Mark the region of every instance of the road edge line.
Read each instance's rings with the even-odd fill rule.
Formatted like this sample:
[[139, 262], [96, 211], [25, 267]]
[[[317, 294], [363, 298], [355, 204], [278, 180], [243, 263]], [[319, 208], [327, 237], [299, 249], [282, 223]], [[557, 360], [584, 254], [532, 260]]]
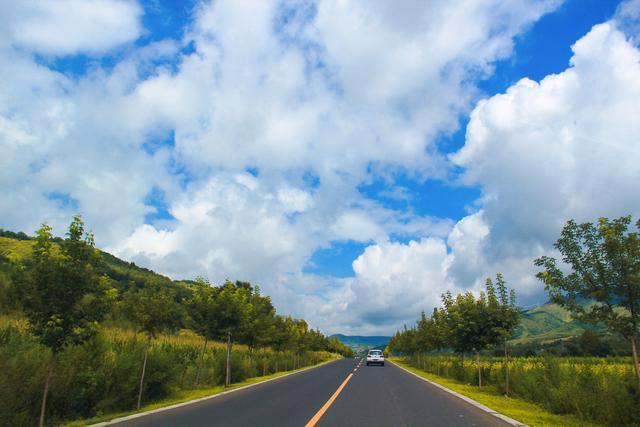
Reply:
[[312, 366], [308, 367], [273, 378], [268, 379], [229, 390], [203, 397], [163, 407], [118, 418], [111, 420], [89, 425], [88, 427], [99, 427], [108, 426], [121, 423], [127, 421], [149, 415], [170, 410], [215, 398], [249, 388], [267, 383], [273, 381], [304, 372], [327, 365], [341, 359], [335, 359]]
[[507, 423], [513, 426], [520, 427], [529, 427], [529, 426], [494, 410], [462, 394], [449, 389], [446, 387], [421, 376], [388, 359], [386, 359], [395, 366], [420, 379], [452, 395], [461, 399], [475, 407], [498, 418]]

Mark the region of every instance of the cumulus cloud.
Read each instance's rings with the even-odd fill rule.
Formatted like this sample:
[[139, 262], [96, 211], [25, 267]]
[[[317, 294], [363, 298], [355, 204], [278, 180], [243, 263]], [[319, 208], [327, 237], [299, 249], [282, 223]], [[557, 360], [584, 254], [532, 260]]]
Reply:
[[[386, 168], [403, 170], [422, 179], [447, 176], [447, 160], [436, 151], [435, 137], [457, 129], [459, 116], [471, 109], [478, 95], [473, 82], [491, 74], [494, 62], [510, 55], [514, 38], [561, 2], [555, 0], [514, 2], [480, 0], [417, 2], [391, 7], [385, 2], [344, 3], [327, 0], [314, 5], [267, 2], [227, 2], [199, 3], [182, 40], [166, 40], [131, 49], [108, 68], [96, 64], [75, 77], [35, 60], [32, 53], [51, 56], [103, 53], [140, 38], [142, 9], [136, 2], [105, 0], [88, 3], [71, 1], [62, 9], [59, 2], [23, 2], [3, 9], [0, 52], [0, 78], [7, 83], [0, 88], [0, 141], [5, 155], [0, 172], [4, 193], [0, 210], [4, 228], [33, 230], [44, 218], [60, 228], [74, 211], [81, 211], [96, 233], [99, 244], [128, 259], [179, 278], [205, 274], [218, 281], [228, 277], [258, 282], [283, 310], [309, 318], [316, 324], [344, 325], [354, 332], [372, 330], [385, 312], [399, 323], [402, 316], [414, 316], [419, 306], [434, 304], [443, 288], [457, 286], [481, 264], [464, 261], [496, 246], [491, 243], [500, 235], [499, 210], [489, 202], [505, 189], [480, 172], [488, 152], [474, 148], [472, 137], [455, 161], [468, 169], [467, 182], [482, 185], [486, 194], [485, 211], [454, 225], [451, 219], [429, 218], [387, 208], [359, 193], [358, 186]], [[355, 263], [353, 279], [339, 280], [302, 273], [315, 250], [349, 240], [372, 244]], [[161, 194], [170, 218], [159, 222], [144, 219], [156, 209], [147, 200], [150, 194]], [[407, 244], [389, 242], [391, 237], [414, 240]], [[455, 253], [447, 254], [447, 242]]]
[[17, 2], [7, 2], [3, 7], [0, 19], [6, 31], [10, 33], [11, 43], [18, 47], [42, 54], [65, 55], [81, 53], [100, 53], [122, 44], [135, 40], [141, 33], [140, 17], [143, 9], [134, 1], [122, 0], [26, 0]]
[[634, 113], [640, 93], [640, 51], [631, 44], [613, 22], [596, 26], [574, 45], [570, 67], [562, 73], [548, 76], [539, 83], [525, 78], [501, 94], [480, 102], [471, 115], [465, 146], [451, 158], [456, 164], [465, 168], [464, 182], [482, 185], [484, 220], [491, 232], [484, 252], [491, 264], [506, 257], [531, 258], [555, 241], [563, 224], [571, 218], [581, 221], [592, 221], [601, 216], [613, 217], [630, 214], [637, 215], [640, 208], [636, 185], [640, 177], [640, 145], [636, 137], [640, 131], [640, 120]]
[[463, 182], [482, 187], [481, 210], [462, 219], [450, 229], [448, 236], [401, 243], [380, 243], [369, 246], [354, 263], [355, 278], [346, 280], [330, 300], [351, 331], [393, 331], [398, 323], [414, 321], [420, 309], [428, 309], [439, 304], [439, 294], [448, 289], [454, 291], [480, 291], [486, 278], [502, 271], [510, 286], [517, 288], [521, 304], [540, 303], [546, 301], [542, 286], [536, 279], [532, 260], [543, 254], [554, 253], [552, 246], [566, 220], [592, 221], [601, 216], [615, 217], [631, 214], [637, 217], [640, 210], [636, 187], [640, 177], [640, 145], [636, 136], [640, 133], [640, 119], [634, 113], [640, 93], [640, 52], [613, 21], [596, 26], [573, 46], [573, 56], [566, 70], [537, 82], [525, 78], [503, 93], [479, 102], [471, 115], [464, 147], [450, 158], [455, 164], [464, 168]]

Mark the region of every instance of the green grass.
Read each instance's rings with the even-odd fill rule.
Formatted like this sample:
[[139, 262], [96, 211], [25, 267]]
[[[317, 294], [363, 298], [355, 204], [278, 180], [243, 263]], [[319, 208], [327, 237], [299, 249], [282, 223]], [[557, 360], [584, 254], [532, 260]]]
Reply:
[[[259, 383], [291, 373], [311, 368], [312, 367], [305, 367], [303, 368], [280, 372], [265, 376], [251, 378], [243, 382], [233, 384], [227, 388], [223, 386], [217, 386], [213, 388], [190, 390], [183, 390], [176, 393], [171, 397], [166, 399], [143, 406], [140, 410], [135, 410], [102, 415], [83, 420], [77, 420], [64, 425], [67, 427], [81, 427], [108, 421], [118, 418], [124, 417], [138, 413], [149, 411], [193, 400], [218, 394], [222, 392], [232, 390], [249, 385]], [[320, 366], [336, 359], [330, 359], [313, 366]]]
[[543, 426], [584, 427], [594, 427], [600, 424], [589, 423], [570, 415], [560, 415], [551, 413], [537, 405], [518, 399], [509, 397], [499, 394], [494, 387], [484, 387], [480, 390], [478, 387], [466, 384], [450, 379], [431, 374], [415, 368], [403, 362], [397, 358], [390, 359], [400, 366], [418, 375], [472, 399], [500, 413], [533, 427]]
[[11, 260], [17, 261], [23, 259], [29, 255], [32, 251], [33, 241], [21, 240], [3, 237], [0, 236], [0, 255], [1, 255]]

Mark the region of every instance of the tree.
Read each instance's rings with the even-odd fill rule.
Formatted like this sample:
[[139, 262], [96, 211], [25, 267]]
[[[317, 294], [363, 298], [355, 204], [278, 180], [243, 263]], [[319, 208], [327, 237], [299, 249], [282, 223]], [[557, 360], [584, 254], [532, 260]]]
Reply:
[[81, 216], [75, 215], [71, 223], [65, 238], [57, 247], [52, 242], [52, 228], [44, 223], [36, 233], [37, 235], [32, 254], [16, 267], [14, 280], [17, 297], [28, 319], [30, 329], [40, 342], [51, 349], [52, 356], [44, 387], [39, 422], [40, 426], [44, 425], [48, 391], [58, 355], [66, 346], [85, 342], [96, 333], [98, 322], [108, 310], [108, 282], [96, 273], [96, 266], [98, 259], [94, 245], [93, 234], [85, 232]]
[[[596, 224], [590, 223], [577, 224], [573, 219], [566, 223], [554, 247], [561, 253], [563, 263], [572, 270], [566, 275], [553, 257], [544, 256], [534, 260], [536, 266], [544, 269], [536, 275], [544, 284], [552, 302], [556, 303], [567, 309], [578, 319], [585, 322], [605, 324], [610, 330], [619, 334], [631, 344], [638, 389], [640, 390], [640, 370], [637, 344], [640, 310], [640, 239], [637, 232], [628, 232], [631, 216], [610, 220], [601, 217]], [[640, 219], [636, 224], [636, 228], [640, 229]]]
[[137, 409], [140, 409], [147, 363], [148, 353], [152, 339], [162, 332], [175, 329], [180, 325], [183, 315], [181, 308], [175, 300], [175, 292], [170, 288], [154, 282], [148, 282], [140, 289], [132, 288], [124, 294], [122, 304], [125, 315], [135, 326], [139, 332], [145, 333], [147, 339], [144, 350], [144, 355], [137, 402]]
[[520, 314], [516, 302], [515, 290], [508, 291], [503, 275], [497, 272], [496, 279], [497, 294], [490, 277], [486, 279], [486, 286], [488, 298], [488, 309], [491, 326], [490, 336], [488, 340], [491, 344], [503, 343], [505, 362], [505, 394], [509, 395], [509, 371], [508, 350], [507, 341], [513, 334], [520, 320]]
[[192, 286], [193, 294], [186, 302], [193, 330], [205, 337], [203, 347], [198, 362], [194, 384], [198, 385], [202, 366], [202, 362], [207, 346], [209, 340], [217, 338], [218, 332], [218, 326], [215, 309], [216, 288], [212, 287], [211, 283], [202, 277], [198, 277]]
[[482, 387], [482, 373], [480, 359], [480, 351], [488, 347], [502, 343], [506, 346], [506, 341], [512, 334], [519, 321], [518, 311], [515, 302], [515, 291], [508, 292], [502, 275], [499, 272], [496, 279], [498, 284], [498, 295], [492, 281], [488, 278], [485, 285], [486, 293], [482, 291], [477, 299], [469, 291], [465, 294], [460, 294], [454, 299], [449, 292], [443, 296], [444, 322], [450, 335], [449, 344], [457, 353], [475, 352], [478, 372], [478, 385]]
[[232, 336], [236, 334], [241, 337], [250, 316], [251, 306], [249, 302], [249, 298], [250, 290], [240, 281], [238, 287], [229, 281], [226, 281], [218, 290], [217, 296], [215, 300], [214, 310], [217, 327], [216, 334], [218, 338], [226, 339], [227, 343], [227, 352], [225, 374], [225, 386], [228, 387], [231, 381], [231, 364]]
[[249, 287], [249, 297], [248, 302], [250, 305], [249, 315], [243, 329], [241, 339], [248, 346], [250, 351], [258, 347], [262, 347], [268, 344], [273, 338], [275, 331], [275, 309], [272, 304], [270, 297], [261, 295], [259, 287], [253, 288]]

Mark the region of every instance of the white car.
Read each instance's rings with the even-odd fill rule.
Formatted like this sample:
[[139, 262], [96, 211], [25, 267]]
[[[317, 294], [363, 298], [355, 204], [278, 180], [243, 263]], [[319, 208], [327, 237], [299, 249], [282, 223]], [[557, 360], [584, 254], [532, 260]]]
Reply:
[[369, 351], [366, 357], [366, 362], [367, 366], [371, 365], [372, 364], [378, 364], [382, 366], [384, 366], [384, 356], [382, 351], [380, 350], [369, 350]]

